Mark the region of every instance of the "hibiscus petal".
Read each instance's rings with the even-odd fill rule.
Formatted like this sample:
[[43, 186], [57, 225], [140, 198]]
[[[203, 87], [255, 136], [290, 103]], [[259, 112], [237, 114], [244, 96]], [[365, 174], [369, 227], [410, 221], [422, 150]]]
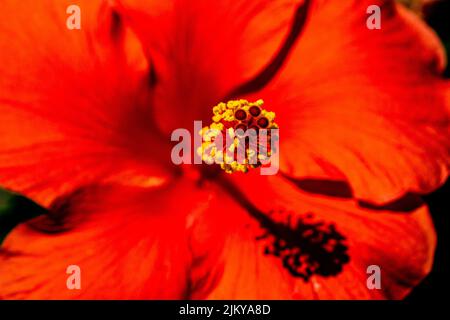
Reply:
[[[353, 189], [355, 197], [378, 203], [384, 203], [410, 192], [427, 193], [441, 185], [447, 179], [450, 154], [449, 83], [444, 81], [441, 76], [445, 63], [444, 51], [435, 34], [417, 17], [391, 1], [345, 1], [320, 0], [312, 2], [309, 19], [288, 60], [278, 76], [270, 85], [250, 99], [263, 97], [268, 108], [276, 112], [280, 129], [281, 170], [295, 178], [309, 178], [347, 180]], [[381, 30], [370, 30], [366, 27], [367, 9], [371, 5], [379, 5], [381, 9]]]
[[[372, 211], [358, 207], [353, 200], [340, 200], [303, 193], [285, 179], [278, 177], [254, 177], [235, 179], [242, 196], [232, 192], [237, 203], [224, 196], [222, 202], [224, 210], [210, 217], [210, 232], [216, 237], [209, 240], [218, 243], [225, 239], [221, 259], [217, 262], [222, 265], [220, 282], [206, 297], [212, 299], [398, 299], [403, 297], [424, 278], [431, 268], [436, 240], [432, 222], [425, 206], [407, 213], [387, 211]], [[272, 221], [282, 221], [267, 213], [272, 210], [284, 214], [291, 212], [292, 221], [299, 221], [298, 238], [283, 238], [288, 244], [292, 241], [299, 241], [299, 258], [302, 262], [299, 267], [287, 259], [295, 251], [279, 250], [277, 255], [266, 251], [274, 248], [273, 238], [261, 236], [270, 229], [273, 236], [277, 229], [263, 221], [255, 211], [271, 217]], [[367, 272], [367, 268], [372, 265], [380, 266], [381, 289], [368, 289], [367, 282], [373, 271]], [[288, 267], [298, 267], [297, 273], [293, 273]]]
[[300, 0], [281, 0], [277, 1], [261, 0], [254, 1], [232, 0], [190, 0], [152, 1], [119, 0], [120, 10], [142, 40], [149, 58], [155, 67], [158, 83], [156, 90], [155, 115], [161, 120], [157, 123], [167, 132], [179, 127], [190, 128], [193, 120], [209, 120], [211, 116], [211, 108], [224, 98], [233, 89], [258, 74], [275, 55], [282, 46], [290, 30], [297, 8], [304, 2]]
[[129, 30], [124, 28], [117, 14], [102, 1], [77, 1], [81, 11], [81, 30], [70, 30], [66, 27], [67, 9], [72, 1], [47, 0], [39, 1], [26, 0], [19, 3], [13, 0], [4, 0], [0, 5], [0, 185], [31, 197], [42, 205], [48, 206], [56, 197], [93, 181], [105, 180], [143, 186], [159, 185], [165, 176], [161, 169], [155, 170], [154, 149], [160, 148], [150, 131], [153, 126], [149, 117], [148, 96], [143, 93], [147, 85], [148, 69], [139, 43]]
[[[28, 224], [17, 227], [6, 239], [0, 253], [0, 299], [185, 299], [191, 287], [196, 287], [196, 277], [203, 278], [201, 269], [206, 270], [199, 261], [194, 261], [189, 239], [188, 215], [206, 208], [205, 204], [208, 197], [194, 186], [184, 181], [170, 187], [150, 192], [146, 189], [128, 188], [113, 186], [97, 186], [76, 194], [60, 206], [59, 216], [40, 218]], [[81, 290], [68, 290], [66, 283], [70, 275], [65, 272], [70, 265], [80, 266], [81, 274]], [[191, 270], [197, 271], [190, 277]], [[191, 268], [193, 261], [197, 265]]]

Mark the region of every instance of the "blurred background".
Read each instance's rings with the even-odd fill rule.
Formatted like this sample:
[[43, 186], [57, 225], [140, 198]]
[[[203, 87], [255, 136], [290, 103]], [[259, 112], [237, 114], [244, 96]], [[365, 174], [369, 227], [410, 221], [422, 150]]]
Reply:
[[[407, 300], [414, 301], [437, 301], [446, 298], [442, 294], [450, 285], [450, 241], [449, 237], [450, 233], [450, 179], [444, 186], [432, 194], [426, 196], [425, 199], [430, 208], [436, 228], [438, 239], [437, 247], [433, 269], [427, 278], [408, 296]], [[443, 42], [448, 54], [450, 51], [450, 0], [397, 0], [412, 10], [428, 23], [436, 32]], [[16, 225], [21, 222], [42, 214], [43, 210], [32, 202], [23, 197], [11, 194], [0, 189], [0, 244], [4, 236]], [[448, 66], [444, 76], [450, 79], [450, 69]]]

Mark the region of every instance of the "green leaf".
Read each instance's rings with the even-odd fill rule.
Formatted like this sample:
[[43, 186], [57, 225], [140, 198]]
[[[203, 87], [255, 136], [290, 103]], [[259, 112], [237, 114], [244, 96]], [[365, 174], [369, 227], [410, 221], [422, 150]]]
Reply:
[[5, 191], [0, 189], [0, 244], [1, 244], [10, 231], [19, 224], [46, 213], [47, 211], [43, 208], [32, 201], [22, 196]]

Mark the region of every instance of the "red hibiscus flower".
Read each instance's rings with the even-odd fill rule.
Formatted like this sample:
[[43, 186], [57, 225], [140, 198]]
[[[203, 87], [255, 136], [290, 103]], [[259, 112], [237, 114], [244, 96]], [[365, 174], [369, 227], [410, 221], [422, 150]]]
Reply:
[[[215, 299], [326, 299], [403, 298], [431, 269], [436, 238], [427, 207], [419, 202], [410, 207], [398, 206], [407, 195], [429, 193], [447, 179], [450, 155], [448, 85], [440, 76], [445, 64], [444, 52], [435, 35], [414, 16], [391, 1], [202, 0], [140, 1], [78, 1], [82, 15], [82, 30], [67, 30], [66, 25], [68, 1], [25, 1], [3, 0], [0, 5], [0, 186], [29, 197], [48, 210], [48, 214], [16, 227], [6, 238], [0, 253], [0, 298]], [[280, 130], [280, 173], [274, 176], [260, 176], [257, 170], [229, 175], [208, 165], [174, 166], [170, 159], [171, 148], [170, 133], [177, 128], [191, 128], [195, 119], [209, 124], [214, 104], [231, 99], [265, 100], [267, 109], [275, 112]], [[366, 8], [374, 3], [382, 9], [382, 30], [368, 30]], [[68, 290], [66, 268], [75, 264], [81, 269], [81, 289]], [[381, 289], [367, 287], [367, 268], [373, 264], [381, 269]]]

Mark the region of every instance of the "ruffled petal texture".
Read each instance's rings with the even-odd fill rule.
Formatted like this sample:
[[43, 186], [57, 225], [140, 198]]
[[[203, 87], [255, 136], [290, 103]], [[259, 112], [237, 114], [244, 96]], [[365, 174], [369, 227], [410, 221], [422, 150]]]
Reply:
[[162, 167], [154, 163], [155, 149], [160, 148], [151, 130], [148, 90], [144, 90], [148, 84], [148, 66], [136, 37], [125, 27], [117, 14], [103, 1], [77, 1], [81, 11], [81, 30], [70, 30], [65, 26], [69, 15], [65, 11], [73, 2], [52, 0], [20, 2], [7, 0], [0, 3], [0, 111], [2, 123], [0, 127], [0, 186], [22, 193], [45, 206], [49, 206], [54, 199], [83, 185], [98, 181], [121, 182], [132, 185], [151, 186], [161, 184], [167, 175]]
[[[203, 265], [209, 260], [198, 261], [204, 249], [195, 245], [190, 231], [193, 227], [190, 215], [198, 214], [207, 207], [208, 199], [207, 193], [186, 182], [181, 182], [172, 186], [152, 191], [147, 189], [118, 186], [96, 186], [74, 194], [58, 207], [51, 216], [44, 216], [16, 228], [6, 239], [0, 250], [0, 299], [186, 299], [194, 288], [201, 289], [201, 279], [205, 279], [205, 272], [210, 269]], [[66, 284], [70, 275], [65, 272], [70, 265], [79, 266], [81, 289], [70, 290]], [[201, 234], [197, 232], [197, 238], [202, 238]]]
[[[246, 201], [233, 202], [230, 198], [222, 197], [223, 206], [227, 208], [227, 214], [217, 213], [210, 221], [211, 234], [216, 235], [210, 241], [220, 243], [220, 237], [225, 239], [221, 259], [216, 262], [222, 266], [220, 282], [206, 297], [210, 299], [401, 299], [428, 274], [432, 264], [436, 240], [433, 224], [426, 207], [422, 206], [410, 212], [372, 211], [358, 207], [353, 200], [339, 200], [311, 195], [300, 191], [293, 185], [280, 178], [273, 177], [263, 180], [254, 175], [253, 180], [238, 179], [238, 188]], [[368, 267], [374, 265], [380, 268], [381, 289], [368, 289], [368, 280], [373, 273]], [[290, 224], [295, 233], [290, 233], [282, 229], [290, 215]], [[258, 212], [267, 218], [258, 217]]]
[[175, 128], [191, 128], [193, 120], [210, 121], [212, 107], [224, 99], [231, 90], [255, 76], [277, 53], [289, 33], [296, 9], [304, 2], [300, 0], [269, 1], [265, 0], [248, 1], [238, 0], [201, 0], [197, 1], [181, 0], [157, 1], [118, 0], [118, 10], [139, 36], [146, 50], [146, 55], [152, 64], [157, 81], [154, 113], [163, 131], [170, 132]]
[[[443, 48], [435, 34], [417, 17], [392, 1], [352, 1], [312, 0], [307, 23], [280, 72], [266, 88], [251, 98], [264, 98], [267, 107], [277, 113], [277, 122], [280, 126], [281, 170], [292, 177], [300, 179], [311, 178], [347, 181], [351, 186], [355, 197], [380, 204], [388, 202], [409, 192], [428, 193], [440, 186], [447, 179], [450, 156], [449, 101], [448, 96], [450, 85], [441, 75], [446, 63]], [[370, 15], [366, 11], [370, 5], [378, 5], [381, 9], [381, 30], [369, 30], [365, 24]]]

